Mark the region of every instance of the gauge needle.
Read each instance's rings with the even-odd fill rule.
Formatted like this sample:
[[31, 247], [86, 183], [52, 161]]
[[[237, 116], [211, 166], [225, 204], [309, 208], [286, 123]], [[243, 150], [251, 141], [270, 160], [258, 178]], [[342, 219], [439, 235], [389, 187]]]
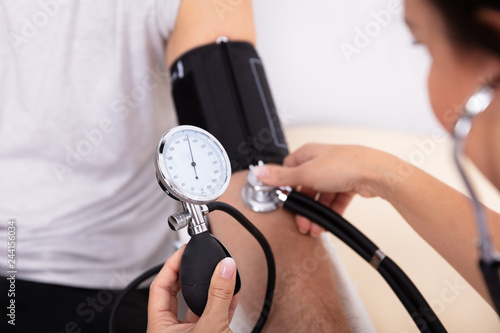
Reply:
[[188, 146], [189, 144], [190, 153], [192, 160], [191, 166], [194, 168], [195, 175], [195, 179], [199, 179], [197, 174], [196, 167], [196, 163], [195, 163], [193, 155], [192, 150], [189, 139], [189, 137], [187, 134]]

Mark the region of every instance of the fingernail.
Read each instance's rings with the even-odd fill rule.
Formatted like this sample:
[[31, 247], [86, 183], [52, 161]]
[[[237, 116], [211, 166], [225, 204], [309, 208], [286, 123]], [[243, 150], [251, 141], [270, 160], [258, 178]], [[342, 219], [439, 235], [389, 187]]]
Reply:
[[232, 278], [236, 269], [236, 265], [234, 259], [230, 257], [226, 257], [228, 258], [223, 259], [220, 266], [219, 271], [220, 274], [223, 278], [228, 279]]
[[307, 234], [307, 231], [303, 229], [299, 228], [299, 232], [302, 234]]
[[269, 169], [265, 166], [255, 166], [252, 170], [253, 174], [259, 178], [266, 178], [268, 177], [270, 173]]

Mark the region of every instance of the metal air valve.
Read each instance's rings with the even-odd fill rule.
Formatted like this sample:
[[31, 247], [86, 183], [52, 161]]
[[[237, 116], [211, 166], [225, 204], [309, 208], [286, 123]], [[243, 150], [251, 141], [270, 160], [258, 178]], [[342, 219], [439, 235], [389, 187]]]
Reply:
[[182, 201], [183, 211], [175, 213], [168, 217], [168, 223], [170, 228], [175, 231], [178, 231], [182, 229], [187, 226], [189, 226], [189, 234], [194, 235], [202, 233], [208, 230], [208, 224], [205, 217], [208, 213], [208, 209], [206, 205], [199, 205], [183, 202]]

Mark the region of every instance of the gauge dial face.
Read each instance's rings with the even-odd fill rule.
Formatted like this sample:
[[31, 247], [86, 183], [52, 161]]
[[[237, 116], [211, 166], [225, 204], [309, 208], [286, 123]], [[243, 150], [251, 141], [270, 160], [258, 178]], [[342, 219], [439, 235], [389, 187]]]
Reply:
[[156, 163], [158, 177], [169, 193], [182, 201], [199, 204], [203, 204], [216, 200], [227, 188], [231, 174], [228, 156], [219, 142], [211, 134], [204, 130], [193, 126], [178, 126], [166, 133], [160, 141]]

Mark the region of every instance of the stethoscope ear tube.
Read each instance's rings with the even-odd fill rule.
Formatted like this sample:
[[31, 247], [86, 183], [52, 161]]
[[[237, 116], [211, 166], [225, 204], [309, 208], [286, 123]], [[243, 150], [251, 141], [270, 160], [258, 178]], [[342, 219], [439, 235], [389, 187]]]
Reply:
[[494, 261], [487, 264], [484, 260], [480, 260], [479, 264], [485, 281], [487, 286], [496, 310], [498, 314], [500, 310], [500, 281], [499, 270], [500, 264], [498, 261]]
[[485, 210], [479, 199], [460, 158], [465, 155], [465, 142], [472, 128], [474, 118], [488, 108], [495, 98], [495, 85], [487, 84], [481, 86], [466, 102], [461, 115], [457, 121], [453, 130], [454, 145], [453, 156], [457, 169], [469, 194], [471, 203], [476, 219], [476, 224], [480, 240], [478, 243], [480, 254], [480, 260], [479, 265], [497, 314], [500, 315], [500, 280], [498, 270], [500, 266], [500, 256], [495, 250]]
[[350, 247], [377, 270], [390, 286], [407, 310], [421, 332], [447, 332], [437, 316], [424, 298], [406, 274], [370, 240], [362, 233], [350, 223], [341, 216], [327, 207], [301, 193], [295, 191], [291, 191], [284, 202], [283, 207], [297, 214], [304, 216], [327, 230], [336, 236]]

